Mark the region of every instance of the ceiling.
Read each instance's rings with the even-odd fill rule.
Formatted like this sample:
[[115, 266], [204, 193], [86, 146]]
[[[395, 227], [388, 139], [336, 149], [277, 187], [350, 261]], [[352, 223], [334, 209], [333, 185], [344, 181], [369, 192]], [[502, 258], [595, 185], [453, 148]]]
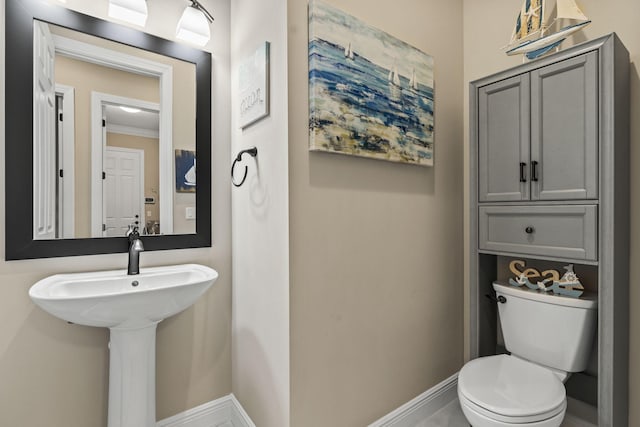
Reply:
[[149, 111], [143, 110], [133, 113], [124, 111], [119, 105], [105, 105], [105, 111], [107, 126], [107, 131], [120, 133], [131, 134], [141, 136], [153, 137], [157, 138], [159, 131], [159, 113], [156, 111]]

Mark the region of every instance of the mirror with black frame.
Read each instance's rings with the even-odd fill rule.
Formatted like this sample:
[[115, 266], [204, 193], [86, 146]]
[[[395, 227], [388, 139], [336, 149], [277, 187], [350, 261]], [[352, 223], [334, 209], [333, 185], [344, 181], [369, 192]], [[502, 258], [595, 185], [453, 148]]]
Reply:
[[6, 259], [18, 259], [120, 252], [127, 251], [126, 231], [133, 226], [138, 226], [147, 250], [205, 247], [211, 244], [210, 192], [211, 84], [211, 57], [208, 53], [50, 4], [42, 0], [6, 0], [6, 201]]

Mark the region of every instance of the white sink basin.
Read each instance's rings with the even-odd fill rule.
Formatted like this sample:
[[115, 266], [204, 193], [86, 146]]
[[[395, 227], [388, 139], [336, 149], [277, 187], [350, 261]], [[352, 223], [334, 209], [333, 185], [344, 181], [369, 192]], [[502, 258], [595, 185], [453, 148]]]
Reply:
[[108, 411], [108, 427], [155, 427], [155, 348], [156, 326], [158, 322], [191, 306], [217, 279], [218, 273], [209, 267], [193, 264], [179, 265], [141, 269], [140, 275], [129, 275], [123, 270], [53, 275], [38, 282], [30, 288], [29, 295], [36, 304], [49, 313], [64, 320], [83, 325], [110, 328], [109, 406]]
[[57, 317], [70, 322], [94, 327], [139, 327], [151, 323], [156, 323], [189, 307], [209, 288], [218, 277], [218, 273], [209, 267], [192, 264], [141, 269], [139, 275], [127, 275], [126, 270], [119, 270], [53, 275], [34, 284], [29, 291], [30, 298], [44, 310]]

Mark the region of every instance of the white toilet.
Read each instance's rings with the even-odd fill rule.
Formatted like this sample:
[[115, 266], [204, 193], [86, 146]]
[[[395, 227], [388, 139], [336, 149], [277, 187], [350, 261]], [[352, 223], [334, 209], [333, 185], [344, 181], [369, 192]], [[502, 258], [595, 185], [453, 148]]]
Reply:
[[499, 300], [505, 298], [504, 302], [498, 302], [499, 314], [505, 345], [511, 355], [499, 355], [478, 358], [470, 361], [460, 371], [458, 379], [458, 395], [463, 412], [472, 427], [559, 427], [566, 412], [566, 396], [564, 384], [570, 373], [583, 371], [587, 366], [597, 322], [597, 297], [573, 298], [544, 293], [540, 291], [494, 283], [493, 287]]

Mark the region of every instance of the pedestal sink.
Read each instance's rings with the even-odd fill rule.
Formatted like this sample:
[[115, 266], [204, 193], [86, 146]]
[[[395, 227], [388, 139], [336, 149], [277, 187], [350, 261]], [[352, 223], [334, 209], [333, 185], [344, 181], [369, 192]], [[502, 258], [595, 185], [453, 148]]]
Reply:
[[57, 317], [70, 322], [95, 327], [106, 327], [110, 329], [110, 358], [108, 427], [151, 427], [156, 425], [155, 414], [155, 340], [157, 323], [189, 307], [214, 283], [218, 276], [216, 271], [206, 266], [191, 264], [141, 269], [139, 275], [128, 276], [125, 270], [121, 270], [53, 275], [34, 284], [29, 291], [30, 298], [44, 310]]

